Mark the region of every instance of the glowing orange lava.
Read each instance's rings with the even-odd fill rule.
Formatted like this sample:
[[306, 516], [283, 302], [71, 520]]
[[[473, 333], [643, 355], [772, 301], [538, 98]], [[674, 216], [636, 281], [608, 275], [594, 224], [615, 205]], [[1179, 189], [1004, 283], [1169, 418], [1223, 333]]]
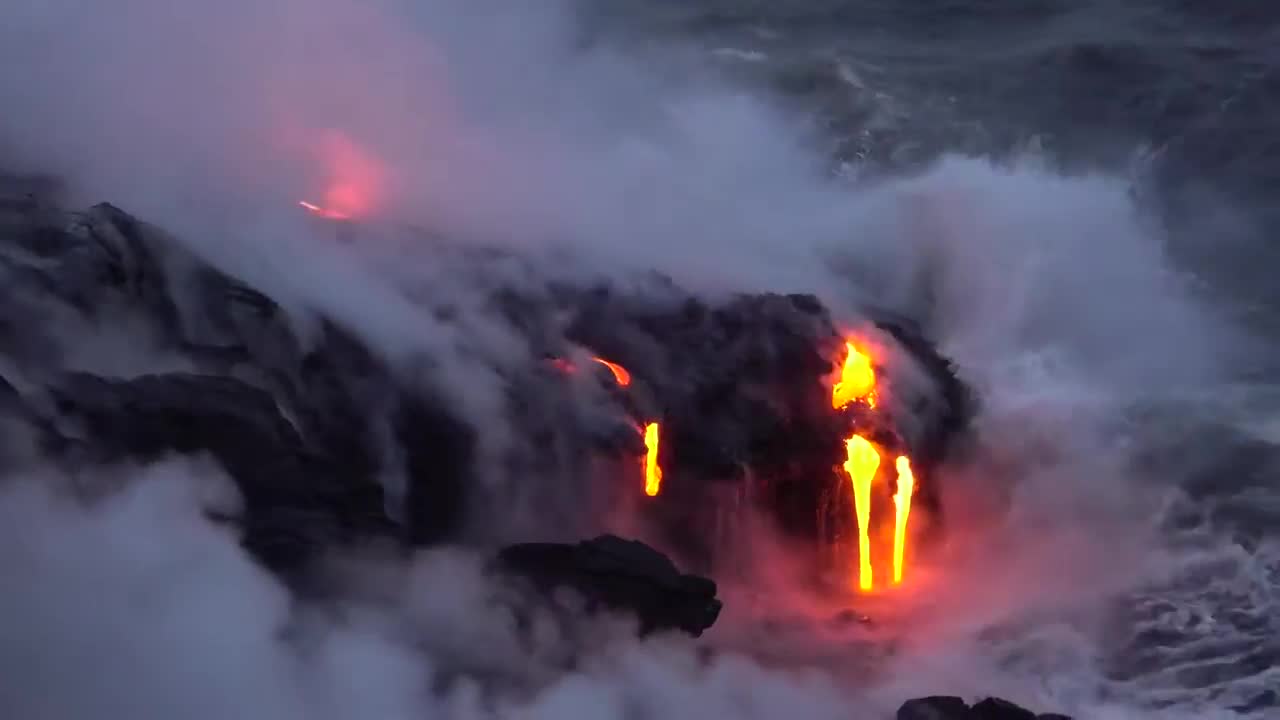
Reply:
[[[843, 466], [853, 485], [855, 512], [858, 528], [859, 574], [859, 586], [864, 592], [873, 589], [874, 582], [870, 543], [871, 501], [871, 488], [881, 462], [879, 450], [863, 436], [855, 432], [846, 441], [847, 459]], [[865, 403], [868, 408], [875, 409], [877, 393], [876, 376], [870, 357], [857, 346], [852, 339], [846, 342], [847, 353], [840, 370], [840, 374], [832, 389], [832, 409], [840, 410], [855, 402]], [[915, 480], [908, 456], [902, 455], [896, 458], [897, 482], [894, 496], [895, 518], [892, 555], [893, 583], [898, 585], [902, 581], [909, 515]]]
[[846, 357], [842, 365], [839, 379], [833, 384], [832, 399], [832, 408], [839, 410], [856, 401], [866, 401], [870, 407], [875, 407], [875, 397], [876, 375], [869, 356], [862, 352], [851, 341], [846, 343]]
[[894, 541], [893, 552], [893, 580], [896, 585], [901, 582], [903, 573], [903, 562], [906, 539], [906, 531], [914, 485], [914, 478], [909, 459], [905, 456], [898, 456], [896, 460], [897, 480], [897, 491], [893, 498], [896, 510], [895, 515]]
[[625, 387], [629, 385], [631, 381], [631, 375], [626, 369], [619, 365], [598, 357], [591, 357], [592, 360], [608, 368], [613, 375], [618, 385]]
[[869, 533], [871, 490], [871, 485], [880, 463], [880, 457], [875, 447], [866, 439], [860, 435], [855, 434], [846, 440], [847, 459], [843, 466], [850, 477], [853, 487], [855, 507], [859, 536], [859, 587], [866, 592], [873, 588], [873, 571], [871, 561]]
[[658, 463], [659, 435], [659, 423], [651, 422], [645, 426], [644, 433], [645, 444], [647, 449], [644, 466], [645, 476], [645, 493], [649, 496], [655, 496], [659, 494], [662, 478], [662, 470]]

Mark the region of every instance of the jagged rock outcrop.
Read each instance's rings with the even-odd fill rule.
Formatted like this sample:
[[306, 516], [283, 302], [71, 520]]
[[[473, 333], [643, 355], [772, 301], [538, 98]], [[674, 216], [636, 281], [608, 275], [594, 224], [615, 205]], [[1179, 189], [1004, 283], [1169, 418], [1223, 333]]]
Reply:
[[386, 516], [381, 488], [371, 475], [353, 471], [351, 461], [341, 454], [341, 449], [307, 442], [283, 417], [270, 394], [234, 378], [182, 373], [144, 376], [128, 380], [110, 380], [82, 373], [69, 374], [49, 389], [62, 432], [45, 438], [51, 452], [65, 456], [74, 448], [82, 461], [156, 460], [168, 454], [208, 453], [224, 467], [244, 498], [244, 516], [236, 520], [243, 528], [245, 546], [269, 567], [283, 572], [299, 566], [317, 549], [373, 536], [398, 534], [398, 528]]
[[989, 697], [971, 706], [961, 698], [953, 696], [930, 696], [909, 700], [904, 703], [897, 712], [896, 720], [1073, 720], [1069, 716], [1053, 713], [1038, 714], [1004, 699]]
[[631, 611], [638, 617], [642, 634], [664, 629], [678, 629], [697, 637], [714, 624], [722, 607], [715, 582], [705, 577], [681, 573], [669, 558], [641, 542], [606, 535], [575, 544], [527, 543], [507, 547], [497, 555], [497, 564], [501, 569], [524, 577], [541, 590], [550, 591], [563, 587], [574, 589], [587, 601], [589, 609], [602, 608]]

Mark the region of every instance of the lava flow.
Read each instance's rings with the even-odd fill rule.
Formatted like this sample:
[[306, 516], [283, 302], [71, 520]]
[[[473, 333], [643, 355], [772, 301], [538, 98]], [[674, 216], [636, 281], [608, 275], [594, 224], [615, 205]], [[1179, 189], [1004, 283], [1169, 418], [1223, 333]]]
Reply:
[[[651, 497], [659, 495], [663, 474], [658, 459], [659, 437], [659, 422], [649, 422], [643, 428], [644, 439], [646, 450], [643, 466], [645, 483], [644, 488], [645, 494]], [[597, 356], [591, 356], [591, 360], [603, 366], [609, 370], [618, 386], [623, 387], [629, 386], [632, 380], [630, 372], [620, 365]], [[550, 363], [563, 372], [570, 373], [576, 372], [577, 366], [565, 358], [554, 357], [549, 359]]]
[[645, 474], [645, 493], [649, 496], [655, 496], [659, 493], [662, 477], [662, 470], [658, 462], [659, 436], [659, 423], [651, 422], [645, 426], [644, 433], [646, 452], [644, 468]]
[[844, 466], [852, 481], [859, 536], [859, 585], [862, 590], [867, 591], [873, 589], [873, 571], [871, 561], [869, 535], [870, 507], [870, 488], [880, 462], [879, 454], [873, 445], [860, 435], [855, 434], [846, 441], [847, 457]]
[[[866, 438], [855, 431], [845, 440], [847, 457], [843, 467], [852, 482], [858, 533], [859, 570], [859, 588], [869, 592], [875, 586], [870, 541], [871, 506], [871, 488], [881, 462], [880, 451]], [[850, 340], [846, 345], [847, 354], [841, 368], [840, 375], [832, 388], [832, 407], [838, 411], [855, 402], [864, 402], [868, 408], [876, 409], [876, 376], [869, 357]], [[892, 555], [893, 584], [902, 582], [908, 520], [915, 481], [908, 456], [901, 455], [896, 458], [897, 479], [894, 499], [895, 515]]]
[[876, 376], [870, 358], [862, 352], [851, 342], [846, 342], [846, 356], [841, 369], [840, 377], [833, 386], [832, 407], [837, 410], [845, 408], [854, 401], [865, 401], [871, 407], [875, 408], [875, 392]]
[[[617, 384], [621, 387], [628, 387], [631, 382], [631, 374], [623, 366], [593, 355], [591, 360], [605, 367], [609, 370]], [[557, 357], [547, 359], [551, 364], [561, 371], [567, 373], [573, 373], [577, 371], [577, 366], [568, 359]]]
[[625, 387], [629, 385], [631, 381], [630, 373], [624, 368], [617, 364], [601, 358], [592, 356], [592, 360], [604, 366], [610, 370], [619, 386]]
[[909, 517], [912, 494], [914, 489], [914, 478], [909, 459], [905, 456], [899, 456], [896, 460], [897, 480], [897, 491], [893, 498], [896, 510], [895, 515], [895, 521], [893, 555], [893, 580], [895, 584], [900, 583], [902, 579], [907, 522]]

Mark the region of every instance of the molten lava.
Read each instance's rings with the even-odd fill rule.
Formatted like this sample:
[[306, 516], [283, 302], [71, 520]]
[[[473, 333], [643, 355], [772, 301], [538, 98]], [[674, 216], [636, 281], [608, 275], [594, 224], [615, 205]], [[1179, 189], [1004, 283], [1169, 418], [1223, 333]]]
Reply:
[[832, 399], [832, 409], [840, 410], [856, 401], [866, 401], [870, 407], [875, 407], [875, 394], [876, 376], [870, 358], [856, 347], [853, 342], [846, 342], [846, 357], [842, 365], [839, 378], [833, 386]]
[[662, 470], [658, 463], [659, 437], [659, 423], [651, 422], [644, 427], [644, 438], [647, 451], [644, 464], [645, 478], [645, 493], [649, 496], [655, 496], [659, 493], [662, 479]]
[[[644, 439], [646, 450], [643, 467], [645, 481], [644, 490], [648, 496], [657, 496], [660, 490], [663, 473], [658, 461], [659, 441], [659, 422], [649, 422], [643, 428]], [[620, 365], [597, 356], [592, 356], [591, 360], [607, 368], [611, 373], [616, 383], [621, 387], [628, 387], [632, 380], [630, 372]], [[553, 357], [547, 360], [559, 370], [566, 373], [575, 373], [578, 367], [565, 358]]]
[[[881, 462], [880, 452], [869, 440], [855, 431], [846, 440], [847, 458], [843, 466], [852, 483], [858, 532], [859, 572], [859, 586], [864, 592], [873, 589], [874, 583], [870, 541], [871, 503], [871, 488]], [[863, 402], [870, 409], [876, 409], [876, 375], [869, 356], [858, 348], [854, 341], [846, 341], [847, 353], [840, 370], [840, 375], [832, 389], [832, 409], [840, 410], [855, 402]], [[909, 513], [915, 481], [908, 456], [901, 455], [896, 458], [897, 482], [894, 496], [895, 516], [892, 554], [893, 584], [902, 582]]]
[[860, 435], [855, 434], [846, 440], [847, 458], [843, 466], [852, 481], [859, 537], [859, 585], [862, 590], [871, 590], [873, 586], [873, 572], [871, 560], [869, 534], [871, 485], [880, 463], [879, 453], [869, 441]]
[[909, 517], [912, 495], [914, 488], [914, 478], [909, 459], [905, 456], [898, 456], [896, 460], [897, 480], [897, 489], [894, 496], [895, 512], [895, 520], [893, 554], [893, 580], [895, 584], [900, 583], [902, 579], [907, 522]]
[[[617, 384], [622, 387], [628, 387], [631, 382], [631, 374], [623, 366], [593, 355], [591, 360], [605, 367], [609, 370]], [[551, 364], [564, 373], [575, 373], [578, 368], [573, 362], [567, 359], [558, 357], [547, 358]]]
[[626, 369], [619, 365], [599, 357], [591, 357], [592, 360], [606, 367], [610, 370], [619, 386], [625, 387], [629, 385], [631, 381], [631, 375]]

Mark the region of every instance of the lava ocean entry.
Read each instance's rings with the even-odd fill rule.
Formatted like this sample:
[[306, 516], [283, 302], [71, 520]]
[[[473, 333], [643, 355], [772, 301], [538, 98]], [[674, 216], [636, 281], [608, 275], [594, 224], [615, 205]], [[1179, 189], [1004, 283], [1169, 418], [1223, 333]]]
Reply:
[[[858, 582], [861, 590], [868, 591], [874, 588], [874, 573], [871, 557], [871, 488], [881, 464], [879, 449], [856, 430], [845, 442], [847, 458], [842, 466], [852, 482], [858, 530]], [[873, 413], [877, 406], [876, 375], [870, 359], [852, 340], [845, 344], [846, 355], [832, 391], [832, 408], [842, 410], [855, 403], [863, 403]], [[895, 512], [892, 552], [892, 576], [894, 585], [900, 583], [903, 577], [908, 524], [915, 481], [907, 455], [898, 455], [894, 463], [897, 472], [895, 493], [893, 497]]]
[[[880, 397], [876, 367], [864, 344], [856, 337], [843, 337], [842, 351], [831, 387], [831, 423], [847, 425], [849, 434], [843, 438], [844, 460], [833, 464], [833, 476], [842, 471], [847, 475], [852, 493], [848, 515], [854, 519], [857, 566], [851, 569], [861, 592], [874, 590], [873, 523], [878, 523], [880, 512], [872, 513], [873, 487], [881, 477], [881, 455], [896, 447], [892, 501], [894, 516], [890, 555], [892, 584], [900, 584], [904, 577], [910, 514], [916, 481], [904, 441], [890, 420], [877, 413]], [[366, 216], [373, 210], [383, 174], [375, 160], [342, 133], [328, 133], [319, 148], [327, 174], [322, 205], [302, 199], [298, 204], [312, 215], [329, 220], [347, 221]], [[639, 464], [644, 494], [652, 498], [660, 494], [665, 470], [660, 460], [663, 428], [660, 418], [636, 417], [636, 428], [643, 437], [644, 454]], [[817, 521], [820, 527], [838, 529], [830, 536], [821, 530], [817, 532], [819, 544], [848, 546], [847, 521], [840, 521], [838, 508], [832, 516]], [[632, 384], [632, 373], [621, 363], [592, 354], [588, 360], [608, 370], [617, 388], [626, 391]], [[566, 374], [576, 375], [579, 367], [564, 357], [552, 357], [552, 365]], [[933, 367], [944, 379], [956, 384], [949, 367], [935, 360]], [[683, 469], [677, 455], [673, 474], [680, 475]], [[820, 472], [811, 482], [820, 487], [824, 479]], [[823, 497], [817, 506], [831, 506], [830, 497]], [[926, 346], [918, 337], [914, 350], [918, 352]], [[868, 437], [873, 432], [880, 444]], [[961, 395], [951, 391], [951, 400]], [[956, 406], [957, 416], [965, 410]], [[815, 518], [822, 513], [814, 509]]]
[[[712, 572], [742, 544], [744, 504], [772, 519], [785, 535], [814, 550], [805, 563], [817, 574], [845, 578], [845, 587], [866, 591], [903, 582], [911, 554], [913, 504], [939, 526], [941, 507], [921, 483], [952, 449], [972, 412], [970, 396], [949, 366], [910, 325], [884, 318], [866, 329], [878, 337], [874, 344], [836, 328], [815, 299], [802, 296], [742, 296], [717, 309], [689, 297], [673, 311], [659, 312], [640, 300], [598, 290], [590, 293], [568, 335], [586, 357], [608, 372], [593, 374], [617, 395], [633, 429], [643, 438], [630, 487], [644, 490], [639, 512], [657, 529], [651, 540], [700, 570]], [[903, 387], [891, 362], [912, 363], [929, 373], [931, 387]], [[567, 379], [582, 380], [577, 364], [556, 356], [550, 364]], [[670, 363], [650, 368], [643, 364], [656, 344]], [[888, 348], [880, 362], [873, 361], [871, 347]], [[885, 565], [884, 579], [877, 584], [875, 565]]]
[[[876, 557], [885, 556], [892, 585], [903, 582], [911, 533], [910, 519], [918, 481], [913, 454], [929, 469], [945, 456], [949, 442], [967, 421], [968, 397], [948, 363], [906, 322], [872, 324], [881, 341], [899, 345], [895, 361], [920, 363], [933, 377], [936, 403], [915, 401], [910, 408], [894, 407], [894, 369], [873, 359], [873, 345], [855, 333], [838, 331], [814, 298], [743, 298], [727, 309], [707, 309], [691, 296], [675, 316], [654, 317], [638, 298], [599, 297], [582, 294], [579, 320], [566, 339], [579, 347], [579, 355], [603, 370], [641, 441], [636, 486], [655, 501], [666, 485], [676, 484], [672, 499], [641, 509], [668, 531], [659, 542], [705, 569], [713, 569], [718, 549], [733, 546], [733, 519], [715, 508], [724, 502], [707, 496], [708, 487], [752, 484], [765, 513], [774, 515], [787, 531], [821, 547], [831, 570], [840, 575], [840, 557], [857, 554], [846, 573], [861, 592], [876, 589]], [[298, 205], [315, 216], [334, 221], [355, 221], [372, 213], [383, 184], [379, 163], [342, 133], [329, 133], [316, 149], [326, 171], [321, 205], [304, 199]], [[796, 378], [785, 377], [786, 357], [772, 358], [777, 366], [759, 368], [757, 357], [713, 357], [706, 347], [678, 345], [693, 340], [673, 331], [691, 316], [711, 325], [711, 336], [733, 341], [735, 334], [770, 344], [785, 342], [779, 324], [800, 324], [804, 340], [782, 350], [800, 360]], [[669, 370], [644, 368], [633, 374], [635, 347], [622, 339], [632, 334], [632, 325], [641, 330], [675, 363], [692, 362], [694, 383], [668, 381]], [[564, 355], [551, 355], [550, 365], [567, 378], [582, 379], [579, 365]], [[769, 402], [750, 408], [717, 403], [716, 396], [735, 399], [768, 397]], [[898, 426], [904, 411], [913, 415], [909, 424], [927, 428], [918, 438], [908, 438]], [[695, 539], [682, 527], [713, 528], [712, 536]], [[893, 526], [883, 549], [878, 541], [890, 512]], [[613, 317], [594, 317], [591, 308], [612, 306]], [[822, 408], [814, 400], [829, 385], [829, 404]], [[924, 510], [936, 514], [939, 509], [933, 501]], [[708, 518], [695, 509], [713, 507]], [[705, 368], [719, 377], [696, 372]], [[620, 324], [626, 332], [609, 331]]]

